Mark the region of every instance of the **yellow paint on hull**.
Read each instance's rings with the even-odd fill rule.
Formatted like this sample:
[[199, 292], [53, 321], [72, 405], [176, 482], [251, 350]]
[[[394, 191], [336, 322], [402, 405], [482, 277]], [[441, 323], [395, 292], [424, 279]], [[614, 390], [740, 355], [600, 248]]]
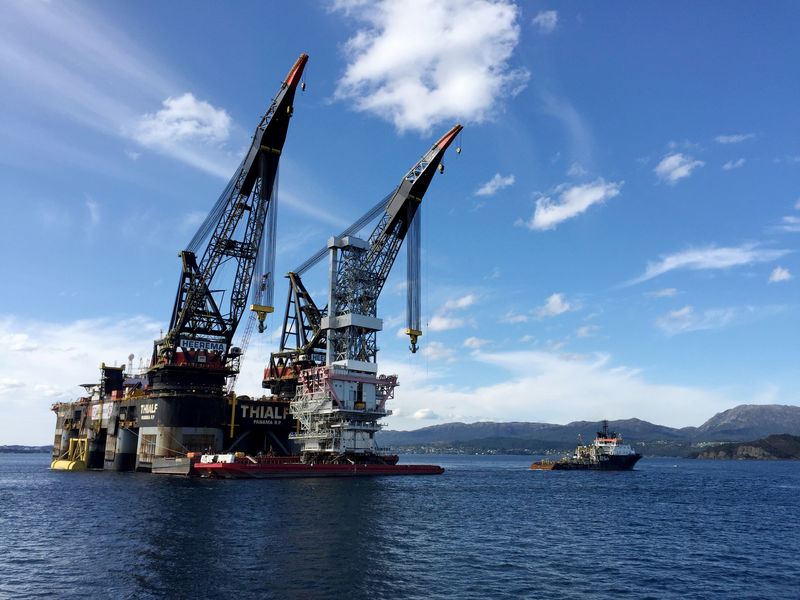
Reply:
[[87, 465], [85, 461], [79, 460], [57, 459], [52, 462], [50, 468], [55, 470], [78, 471], [83, 471], [87, 470]]

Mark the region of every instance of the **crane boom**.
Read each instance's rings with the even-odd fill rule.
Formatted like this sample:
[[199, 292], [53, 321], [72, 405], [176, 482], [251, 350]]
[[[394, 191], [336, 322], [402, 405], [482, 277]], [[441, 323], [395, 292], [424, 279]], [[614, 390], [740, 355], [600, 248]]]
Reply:
[[[318, 252], [297, 269], [287, 275], [290, 281], [280, 351], [272, 353], [263, 384], [275, 393], [291, 396], [300, 371], [323, 361], [328, 364], [344, 360], [356, 361], [362, 365], [374, 363], [376, 351], [375, 334], [381, 328], [377, 314], [377, 301], [404, 239], [409, 231], [419, 233], [412, 224], [422, 199], [447, 149], [461, 129], [462, 125], [455, 125], [406, 173], [398, 187], [339, 237], [331, 238], [326, 249], [331, 258], [329, 300], [327, 308], [319, 309], [302, 284], [301, 275], [324, 256], [325, 251]], [[383, 213], [367, 241], [351, 237], [382, 212]], [[422, 333], [411, 327], [407, 333], [411, 336], [412, 349], [416, 350], [416, 339]]]
[[[225, 365], [230, 355], [232, 338], [245, 309], [274, 186], [279, 162], [293, 110], [294, 96], [308, 58], [303, 53], [291, 69], [270, 106], [257, 125], [248, 152], [210, 215], [219, 215], [201, 259], [191, 250], [181, 251], [182, 269], [168, 333], [155, 343], [153, 365], [172, 363], [177, 348], [196, 350], [203, 349], [214, 351]], [[228, 301], [224, 308], [217, 288], [223, 271], [233, 280], [227, 285]]]

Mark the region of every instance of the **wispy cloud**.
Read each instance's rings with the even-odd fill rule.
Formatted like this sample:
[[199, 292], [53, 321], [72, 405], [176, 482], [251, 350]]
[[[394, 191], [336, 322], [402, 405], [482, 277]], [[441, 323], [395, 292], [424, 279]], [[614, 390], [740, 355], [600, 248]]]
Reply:
[[674, 335], [686, 332], [721, 328], [731, 323], [736, 315], [736, 310], [731, 308], [712, 309], [697, 313], [692, 306], [686, 306], [680, 309], [672, 311], [656, 320], [656, 325], [668, 335]]
[[88, 224], [90, 228], [96, 227], [101, 221], [99, 204], [95, 201], [90, 198], [86, 200], [86, 206], [89, 213], [89, 219]]
[[781, 249], [763, 249], [757, 248], [756, 244], [745, 244], [738, 247], [708, 247], [691, 249], [669, 255], [662, 256], [659, 261], [649, 263], [641, 276], [630, 281], [626, 284], [631, 285], [649, 280], [674, 270], [705, 270], [724, 269], [737, 266], [773, 261], [789, 253], [789, 250]]
[[567, 175], [573, 177], [581, 177], [587, 174], [587, 171], [579, 163], [575, 162], [570, 167], [567, 172]]
[[774, 283], [789, 280], [793, 278], [789, 270], [783, 267], [777, 266], [772, 272], [769, 278], [768, 283]]
[[547, 11], [542, 11], [538, 13], [536, 17], [533, 17], [532, 24], [538, 27], [539, 31], [543, 33], [550, 33], [554, 31], [558, 24], [558, 13], [554, 10]]
[[718, 143], [723, 144], [733, 144], [740, 143], [744, 141], [752, 139], [757, 136], [753, 133], [749, 133], [747, 134], [719, 135], [715, 139]]
[[[531, 230], [545, 230], [552, 229], [564, 221], [579, 215], [595, 204], [603, 202], [618, 195], [623, 182], [605, 182], [601, 177], [592, 183], [572, 186], [565, 184], [558, 186], [550, 196], [543, 196], [536, 200], [536, 208], [532, 219], [524, 224]], [[551, 196], [558, 196], [555, 200]]]
[[800, 232], [800, 217], [790, 216], [784, 216], [781, 221], [781, 225], [778, 226], [778, 229], [789, 232]]
[[579, 328], [575, 333], [578, 338], [587, 338], [594, 337], [599, 329], [599, 326], [593, 325], [587, 325]]
[[512, 174], [504, 177], [498, 173], [493, 176], [493, 178], [482, 185], [475, 193], [475, 195], [484, 196], [489, 196], [493, 195], [498, 191], [514, 184], [515, 180], [515, 176]]
[[348, 65], [337, 86], [335, 98], [349, 101], [357, 110], [371, 113], [394, 124], [399, 131], [414, 130], [427, 133], [430, 128], [442, 122], [458, 119], [480, 123], [492, 117], [503, 98], [521, 92], [529, 77], [528, 70], [511, 68], [510, 60], [519, 40], [518, 7], [507, 0], [412, 0], [400, 3], [392, 0], [383, 0], [365, 7], [363, 2], [341, 1], [333, 3], [334, 10], [343, 11], [351, 19], [364, 25], [345, 45]]
[[531, 317], [526, 314], [520, 314], [513, 311], [506, 312], [506, 314], [499, 318], [499, 322], [513, 324], [518, 323], [522, 323], [530, 321]]
[[725, 170], [730, 170], [742, 167], [745, 163], [745, 158], [740, 158], [735, 161], [729, 161], [724, 164], [722, 168]]
[[660, 297], [671, 297], [677, 294], [677, 288], [666, 288], [660, 290], [648, 292], [645, 293], [646, 296], [662, 298]]
[[[560, 121], [570, 139], [571, 145], [571, 159], [587, 165], [593, 165], [594, 140], [589, 126], [583, 117], [568, 99], [558, 97], [550, 91], [542, 89], [539, 94], [541, 99], [543, 112], [555, 118]], [[552, 162], [556, 162], [560, 156], [558, 152]]]
[[[217, 176], [228, 178], [236, 164], [220, 144], [225, 138], [202, 136], [182, 137], [176, 140], [166, 139], [169, 133], [187, 134], [186, 130], [176, 129], [175, 123], [162, 120], [164, 110], [187, 113], [186, 98], [195, 98], [191, 94], [178, 92], [188, 86], [169, 69], [86, 4], [70, 2], [12, 2], [5, 3], [3, 18], [0, 22], [0, 58], [10, 94], [17, 95], [21, 104], [34, 106], [46, 114], [53, 114], [110, 136], [134, 142]], [[120, 151], [133, 159], [138, 158], [140, 151], [128, 149]], [[36, 127], [21, 120], [17, 127]], [[153, 110], [163, 101], [165, 107], [154, 114]], [[195, 99], [198, 106], [206, 103]], [[190, 122], [183, 118], [184, 127]]]
[[695, 160], [690, 156], [680, 153], [676, 153], [664, 157], [656, 167], [654, 171], [660, 179], [671, 184], [676, 184], [679, 180], [690, 176], [693, 170], [704, 165], [704, 161]]

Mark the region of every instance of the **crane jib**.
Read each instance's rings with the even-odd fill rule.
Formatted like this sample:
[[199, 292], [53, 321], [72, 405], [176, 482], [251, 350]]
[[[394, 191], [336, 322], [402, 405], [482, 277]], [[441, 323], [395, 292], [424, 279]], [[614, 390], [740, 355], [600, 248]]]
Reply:
[[[292, 116], [295, 92], [308, 57], [304, 53], [296, 62], [256, 128], [247, 154], [209, 216], [215, 220], [203, 224], [202, 230], [212, 232], [205, 248], [196, 254], [188, 251], [181, 253], [183, 266], [169, 331], [165, 337], [155, 343], [153, 364], [169, 364], [177, 347], [192, 350], [205, 350], [224, 354], [226, 362], [232, 339], [246, 306], [258, 252], [263, 236], [278, 170], [278, 164], [287, 135], [289, 123]], [[223, 311], [218, 304], [224, 299], [229, 304]], [[234, 268], [218, 269], [223, 262]], [[194, 256], [203, 256], [198, 264]], [[207, 235], [198, 233], [200, 240]], [[197, 339], [197, 335], [211, 339]]]

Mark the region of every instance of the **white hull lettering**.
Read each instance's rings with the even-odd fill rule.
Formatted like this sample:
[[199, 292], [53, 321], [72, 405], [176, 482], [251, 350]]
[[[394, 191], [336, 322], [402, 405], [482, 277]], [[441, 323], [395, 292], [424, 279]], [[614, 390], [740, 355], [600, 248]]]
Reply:
[[205, 350], [217, 352], [225, 352], [226, 344], [219, 342], [181, 338], [179, 345], [184, 349], [189, 350], [189, 349], [198, 350]]
[[275, 406], [267, 406], [251, 405], [249, 406], [241, 406], [241, 418], [246, 419], [251, 419], [257, 421], [261, 421], [265, 420], [270, 421], [282, 421], [285, 417], [285, 410], [283, 407]]

